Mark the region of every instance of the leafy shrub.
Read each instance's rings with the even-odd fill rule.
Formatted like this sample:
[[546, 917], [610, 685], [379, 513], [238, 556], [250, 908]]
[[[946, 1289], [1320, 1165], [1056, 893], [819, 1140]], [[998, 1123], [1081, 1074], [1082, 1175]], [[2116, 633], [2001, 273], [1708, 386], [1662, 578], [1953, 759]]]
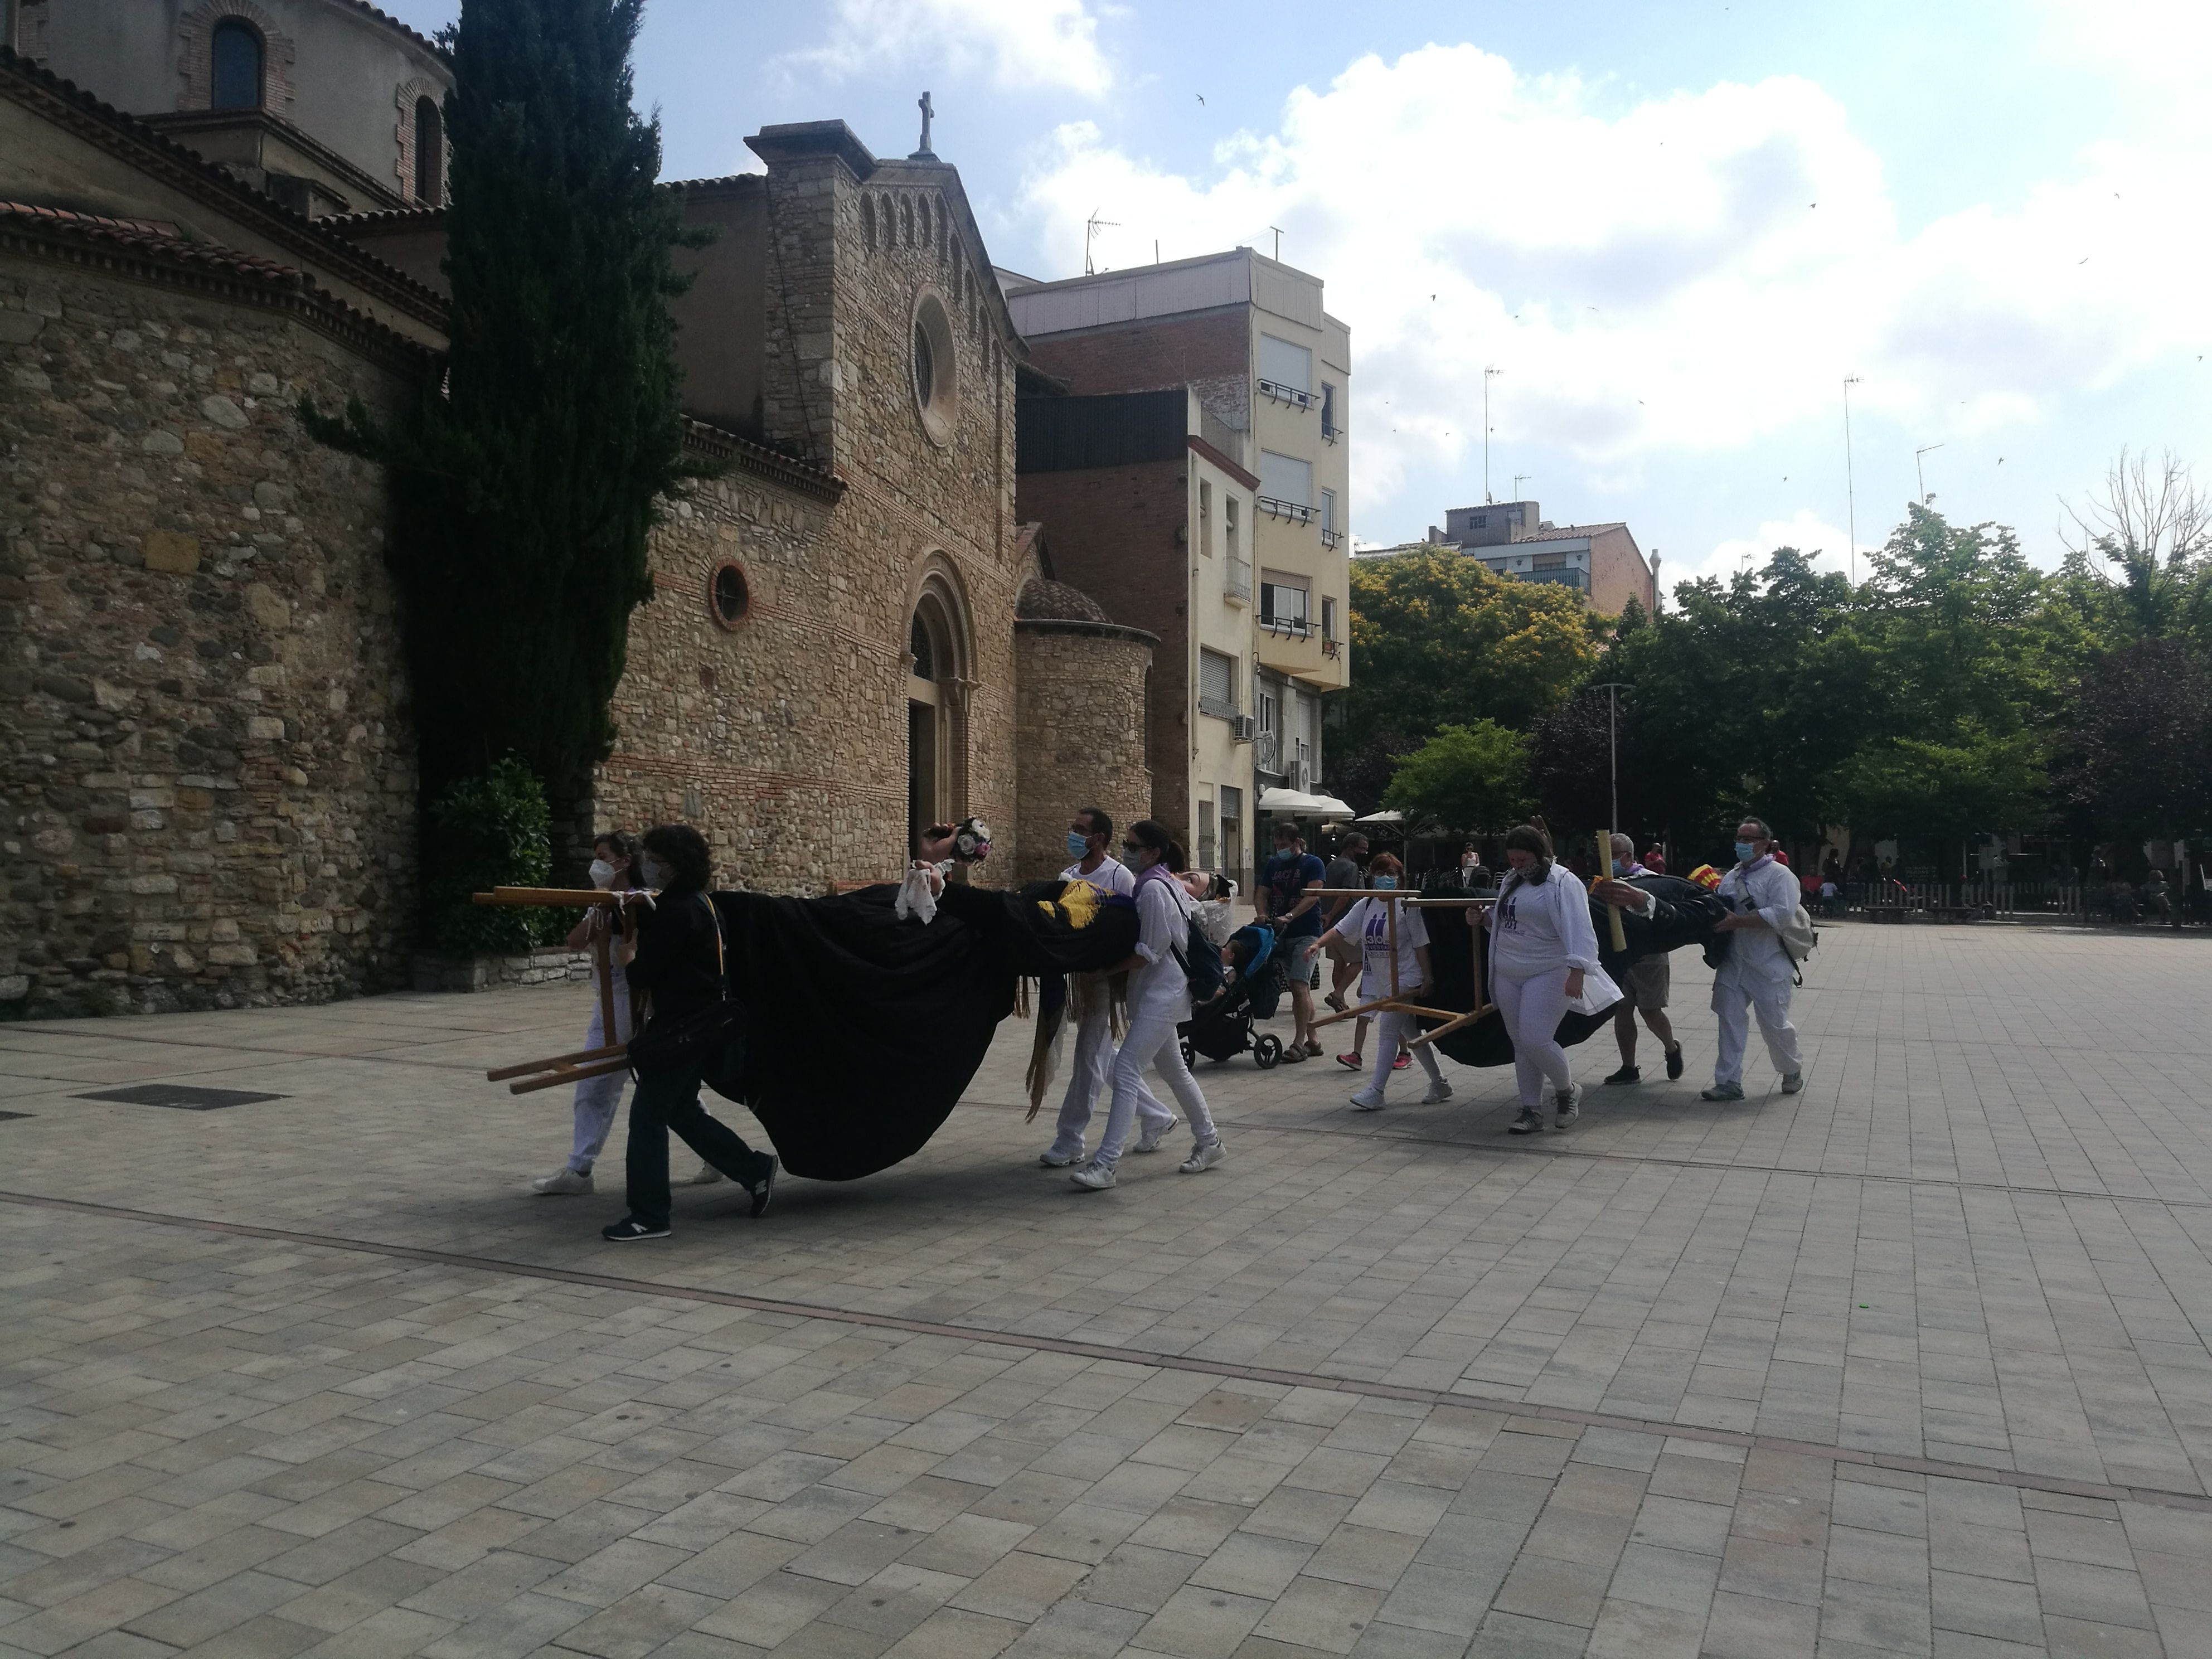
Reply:
[[522, 951], [559, 935], [567, 920], [560, 911], [474, 905], [470, 896], [501, 885], [547, 885], [552, 866], [550, 812], [541, 784], [525, 763], [511, 754], [483, 775], [465, 778], [449, 786], [430, 805], [425, 848], [425, 910], [430, 936], [439, 951], [458, 957]]

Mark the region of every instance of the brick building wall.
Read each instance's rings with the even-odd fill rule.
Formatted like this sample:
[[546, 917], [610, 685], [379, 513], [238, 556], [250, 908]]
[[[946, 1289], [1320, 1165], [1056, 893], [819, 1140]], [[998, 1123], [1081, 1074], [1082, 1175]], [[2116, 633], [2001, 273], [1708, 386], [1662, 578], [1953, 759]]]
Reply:
[[1018, 481], [1017, 516], [1048, 526], [1054, 575], [1090, 594], [1115, 622], [1153, 633], [1161, 642], [1153, 654], [1146, 755], [1152, 787], [1148, 814], [1171, 827], [1189, 846], [1187, 787], [1190, 769], [1191, 647], [1188, 605], [1188, 462], [1177, 461], [1023, 475]]
[[1656, 580], [1627, 529], [1615, 526], [1592, 533], [1590, 543], [1591, 582], [1589, 599], [1593, 608], [1608, 614], [1620, 614], [1632, 597], [1650, 614], [1656, 609]]
[[1118, 829], [1152, 812], [1152, 782], [1143, 733], [1147, 674], [1152, 665], [1154, 641], [1146, 634], [1112, 623], [1024, 618], [1014, 625], [1019, 690], [1016, 730], [1019, 757], [1019, 790], [1028, 831], [1017, 861], [1001, 867], [1018, 881], [1050, 878], [1066, 866], [1064, 826], [1078, 810], [1094, 806], [1111, 814]]
[[242, 277], [135, 269], [128, 257], [47, 262], [16, 247], [0, 264], [0, 842], [11, 876], [0, 933], [0, 1010], [28, 1016], [264, 1004], [318, 998], [400, 983], [414, 914], [415, 768], [392, 593], [381, 559], [386, 495], [376, 469], [311, 443], [291, 411], [301, 394], [334, 409], [351, 396], [388, 413], [409, 364], [309, 325], [311, 304]]
[[1236, 432], [1250, 428], [1251, 368], [1249, 310], [1242, 305], [1217, 311], [1037, 337], [1027, 342], [1032, 362], [1067, 384], [1075, 396], [1190, 386], [1206, 410]]

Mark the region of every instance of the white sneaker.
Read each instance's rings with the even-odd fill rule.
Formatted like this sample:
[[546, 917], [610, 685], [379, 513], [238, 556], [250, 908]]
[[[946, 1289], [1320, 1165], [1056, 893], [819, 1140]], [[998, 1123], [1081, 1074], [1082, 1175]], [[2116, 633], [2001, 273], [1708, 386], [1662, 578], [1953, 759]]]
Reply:
[[1420, 1103], [1426, 1105], [1438, 1104], [1449, 1101], [1453, 1096], [1453, 1089], [1448, 1081], [1440, 1080], [1433, 1083], [1421, 1098]]
[[1214, 1167], [1225, 1160], [1225, 1148], [1218, 1138], [1213, 1140], [1195, 1146], [1192, 1153], [1179, 1167], [1181, 1173], [1200, 1173]]
[[1382, 1109], [1385, 1103], [1383, 1097], [1371, 1090], [1364, 1090], [1350, 1097], [1349, 1103], [1353, 1109], [1364, 1112], [1371, 1112]]
[[580, 1173], [566, 1168], [554, 1175], [531, 1182], [532, 1191], [541, 1195], [588, 1195], [593, 1192], [593, 1181], [590, 1173]]
[[1578, 1120], [1583, 1086], [1577, 1084], [1572, 1085], [1567, 1092], [1555, 1095], [1556, 1118], [1553, 1126], [1555, 1130], [1565, 1130]]
[[1078, 1163], [1083, 1158], [1080, 1150], [1071, 1155], [1060, 1155], [1056, 1150], [1049, 1149], [1038, 1156], [1039, 1166], [1048, 1169], [1059, 1169], [1066, 1168]]
[[1784, 1075], [1781, 1080], [1781, 1092], [1786, 1095], [1794, 1095], [1803, 1088], [1803, 1074], [1801, 1071]]
[[1154, 1153], [1169, 1133], [1180, 1126], [1181, 1119], [1171, 1115], [1156, 1125], [1147, 1125], [1141, 1132], [1132, 1151], [1139, 1153]]
[[1116, 1185], [1115, 1171], [1110, 1167], [1101, 1165], [1094, 1161], [1080, 1169], [1074, 1170], [1069, 1178], [1076, 1187], [1087, 1190], [1106, 1190]]
[[698, 1169], [684, 1184], [700, 1186], [713, 1184], [725, 1179], [722, 1172], [709, 1164], [702, 1162]]

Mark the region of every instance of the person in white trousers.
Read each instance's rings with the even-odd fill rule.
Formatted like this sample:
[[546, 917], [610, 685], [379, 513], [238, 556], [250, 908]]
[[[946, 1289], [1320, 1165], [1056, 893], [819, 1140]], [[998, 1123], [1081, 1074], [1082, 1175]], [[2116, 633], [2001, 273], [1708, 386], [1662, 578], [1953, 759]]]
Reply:
[[[1317, 944], [1317, 948], [1348, 941], [1358, 946], [1364, 964], [1359, 995], [1363, 1003], [1393, 994], [1391, 902], [1370, 897], [1356, 900]], [[1395, 996], [1420, 1003], [1433, 976], [1430, 942], [1424, 916], [1412, 906], [1401, 906], [1396, 929]], [[1355, 1110], [1381, 1110], [1401, 1042], [1410, 1045], [1420, 1033], [1419, 1016], [1388, 1011], [1376, 1017], [1378, 1048], [1370, 1084], [1349, 1100]], [[1421, 1104], [1437, 1104], [1450, 1099], [1453, 1091], [1443, 1076], [1431, 1046], [1412, 1047], [1431, 1082]], [[1395, 854], [1378, 854], [1367, 866], [1368, 886], [1385, 892], [1396, 889], [1403, 867]]]
[[1508, 1131], [1520, 1135], [1543, 1130], [1543, 1091], [1547, 1082], [1553, 1091], [1556, 1129], [1565, 1130], [1577, 1120], [1582, 1092], [1555, 1032], [1571, 1000], [1583, 995], [1584, 974], [1598, 968], [1598, 952], [1587, 893], [1579, 881], [1554, 865], [1549, 839], [1537, 827], [1524, 824], [1509, 831], [1504, 842], [1510, 869], [1493, 908], [1469, 912], [1469, 923], [1489, 932], [1489, 992], [1514, 1045], [1522, 1111]]
[[1781, 937], [1800, 904], [1800, 886], [1793, 872], [1773, 859], [1771, 828], [1760, 818], [1747, 818], [1736, 827], [1735, 850], [1738, 863], [1723, 878], [1717, 892], [1732, 912], [1716, 923], [1716, 930], [1731, 935], [1727, 954], [1715, 977], [1711, 1003], [1717, 1019], [1717, 1050], [1713, 1085], [1700, 1093], [1706, 1101], [1735, 1101], [1745, 1098], [1741, 1081], [1750, 1016], [1755, 1017], [1784, 1094], [1796, 1094], [1803, 1085], [1803, 1063], [1798, 1035], [1789, 1017], [1795, 968]]
[[1189, 947], [1192, 902], [1176, 876], [1185, 862], [1182, 848], [1157, 822], [1145, 819], [1131, 826], [1123, 842], [1124, 854], [1138, 871], [1136, 891], [1139, 932], [1135, 951], [1113, 970], [1127, 974], [1128, 1028], [1111, 1067], [1113, 1098], [1106, 1127], [1093, 1161], [1071, 1174], [1074, 1185], [1090, 1191], [1115, 1187], [1118, 1163], [1133, 1123], [1146, 1064], [1157, 1070], [1182, 1107], [1194, 1133], [1194, 1151], [1179, 1167], [1183, 1173], [1200, 1173], [1220, 1164], [1226, 1155], [1206, 1102], [1181, 1053], [1177, 1024], [1190, 1015], [1191, 1001], [1185, 957]]
[[[1043, 1168], [1054, 1169], [1078, 1165], [1083, 1161], [1085, 1135], [1112, 1059], [1110, 992], [1108, 975], [1085, 975], [1080, 989], [1071, 982], [1070, 994], [1085, 999], [1078, 1024], [1069, 1081], [1058, 1116], [1054, 1139], [1037, 1160]], [[1091, 806], [1074, 813], [1066, 834], [1067, 851], [1077, 860], [1060, 874], [1064, 882], [1082, 880], [1103, 893], [1134, 896], [1135, 878], [1127, 867], [1109, 856], [1114, 822], [1103, 810]], [[1135, 1110], [1142, 1126], [1133, 1152], [1152, 1153], [1180, 1121], [1139, 1082]]]
[[[623, 1070], [583, 1079], [574, 1086], [571, 1155], [560, 1171], [531, 1182], [532, 1191], [541, 1195], [588, 1195], [593, 1192], [592, 1170], [610, 1134], [629, 1074]], [[592, 977], [592, 1009], [585, 1044], [588, 1050], [629, 1042], [631, 1036], [632, 1001], [624, 968], [633, 945], [618, 935], [610, 943], [616, 1035], [607, 1037], [596, 956]], [[597, 838], [589, 875], [595, 888], [609, 891], [630, 885], [638, 848], [635, 836], [617, 830]], [[598, 933], [615, 925], [615, 911], [600, 906], [589, 910], [565, 941], [572, 951], [590, 948]], [[703, 1164], [689, 1184], [706, 1184], [721, 1179], [720, 1172]]]

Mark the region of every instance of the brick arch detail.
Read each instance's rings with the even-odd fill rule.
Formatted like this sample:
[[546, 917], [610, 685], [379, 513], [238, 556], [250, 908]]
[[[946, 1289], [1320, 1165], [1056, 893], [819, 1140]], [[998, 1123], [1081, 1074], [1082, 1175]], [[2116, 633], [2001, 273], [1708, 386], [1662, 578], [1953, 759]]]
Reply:
[[212, 106], [211, 38], [217, 24], [232, 17], [250, 23], [261, 35], [264, 46], [264, 108], [282, 118], [292, 118], [295, 95], [295, 47], [292, 38], [278, 30], [271, 15], [252, 0], [201, 0], [181, 17], [179, 27], [179, 71], [182, 81], [179, 109], [190, 111], [208, 109]]
[[[396, 122], [395, 135], [397, 147], [394, 167], [400, 195], [410, 202], [416, 199], [414, 192], [416, 131], [415, 114], [417, 100], [427, 95], [440, 104], [442, 131], [442, 88], [418, 76], [399, 84], [395, 90]], [[444, 145], [445, 155], [441, 159], [441, 174], [449, 174], [450, 141]]]

